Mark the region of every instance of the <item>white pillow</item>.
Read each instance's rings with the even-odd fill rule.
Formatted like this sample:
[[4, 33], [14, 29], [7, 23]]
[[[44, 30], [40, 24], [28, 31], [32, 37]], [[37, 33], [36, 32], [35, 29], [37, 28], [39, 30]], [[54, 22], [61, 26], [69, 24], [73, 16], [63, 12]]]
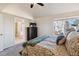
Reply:
[[69, 40], [77, 36], [79, 36], [79, 32], [73, 31], [69, 33], [67, 37], [67, 40]]

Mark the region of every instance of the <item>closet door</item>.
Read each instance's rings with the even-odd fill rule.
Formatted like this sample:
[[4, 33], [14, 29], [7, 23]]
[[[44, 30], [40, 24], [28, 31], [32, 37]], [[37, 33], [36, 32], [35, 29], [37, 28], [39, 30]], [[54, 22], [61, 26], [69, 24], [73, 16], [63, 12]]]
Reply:
[[14, 16], [6, 14], [3, 15], [4, 19], [4, 29], [5, 35], [4, 33], [5, 38], [4, 36], [5, 40], [5, 41], [4, 45], [6, 49], [7, 48], [13, 46], [15, 43], [15, 23]]
[[3, 24], [3, 17], [1, 13], [0, 16], [0, 51], [4, 50], [3, 49], [4, 40], [3, 37], [3, 32], [4, 34], [3, 27], [4, 27]]

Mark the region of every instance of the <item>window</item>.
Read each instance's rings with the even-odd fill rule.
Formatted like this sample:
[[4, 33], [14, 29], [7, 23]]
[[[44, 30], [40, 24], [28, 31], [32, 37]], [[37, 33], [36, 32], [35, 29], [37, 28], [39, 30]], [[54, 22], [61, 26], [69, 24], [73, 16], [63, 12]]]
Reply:
[[60, 33], [64, 32], [64, 21], [62, 20], [57, 20], [53, 22], [54, 30], [55, 34], [60, 34]]
[[65, 20], [57, 20], [53, 22], [54, 32], [53, 30], [54, 34], [57, 34], [64, 33], [73, 29], [75, 30], [79, 29], [78, 23], [79, 25], [79, 20], [75, 19], [67, 19]]

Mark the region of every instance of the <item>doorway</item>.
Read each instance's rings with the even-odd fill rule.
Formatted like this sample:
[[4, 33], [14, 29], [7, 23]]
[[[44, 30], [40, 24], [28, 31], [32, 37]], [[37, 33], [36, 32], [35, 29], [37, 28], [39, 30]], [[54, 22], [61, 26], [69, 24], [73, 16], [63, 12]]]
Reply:
[[16, 18], [15, 25], [15, 40], [16, 44], [19, 43], [26, 41], [25, 40], [25, 23], [24, 19], [18, 18]]

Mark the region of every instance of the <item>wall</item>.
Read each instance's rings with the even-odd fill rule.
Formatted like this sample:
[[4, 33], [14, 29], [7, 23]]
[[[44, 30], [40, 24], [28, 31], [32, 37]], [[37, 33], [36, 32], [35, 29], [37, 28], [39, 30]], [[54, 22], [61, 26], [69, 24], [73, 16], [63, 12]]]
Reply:
[[48, 34], [52, 34], [53, 33], [53, 29], [51, 28], [53, 28], [52, 24], [53, 26], [52, 22], [53, 23], [52, 19], [53, 20], [51, 17], [45, 17], [43, 18], [44, 17], [36, 19], [36, 21], [38, 29], [38, 35]]

